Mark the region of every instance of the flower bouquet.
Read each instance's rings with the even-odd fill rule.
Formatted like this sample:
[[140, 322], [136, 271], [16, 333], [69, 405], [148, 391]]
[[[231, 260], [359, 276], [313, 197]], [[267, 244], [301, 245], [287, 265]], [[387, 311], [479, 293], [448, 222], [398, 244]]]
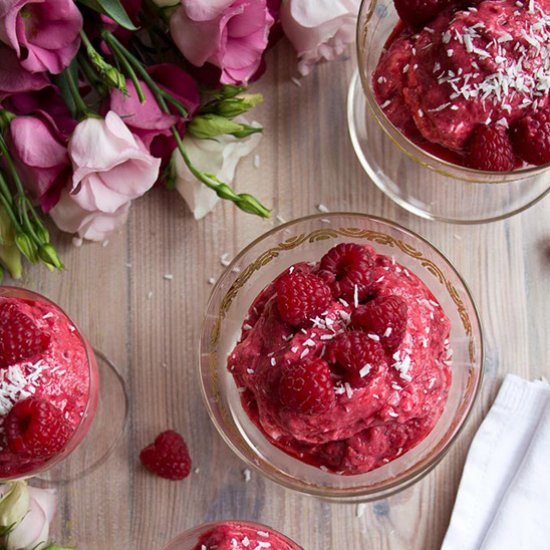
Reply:
[[333, 59], [353, 39], [358, 0], [321, 1], [291, 0], [17, 0], [1, 0], [0, 5], [0, 263], [15, 279], [22, 275], [22, 257], [33, 263], [42, 263], [52, 270], [64, 267], [51, 241], [44, 216], [48, 216], [60, 230], [76, 235], [77, 245], [84, 239], [101, 241], [126, 222], [132, 201], [159, 185], [178, 190], [198, 219], [208, 213], [219, 199], [231, 200], [240, 210], [268, 218], [271, 211], [251, 194], [235, 192], [231, 185], [238, 160], [251, 152], [258, 143], [262, 129], [259, 124], [248, 121], [242, 116], [262, 100], [261, 94], [247, 92], [247, 85], [259, 78], [265, 69], [264, 52], [285, 33], [300, 53], [299, 72], [305, 75], [320, 58]]

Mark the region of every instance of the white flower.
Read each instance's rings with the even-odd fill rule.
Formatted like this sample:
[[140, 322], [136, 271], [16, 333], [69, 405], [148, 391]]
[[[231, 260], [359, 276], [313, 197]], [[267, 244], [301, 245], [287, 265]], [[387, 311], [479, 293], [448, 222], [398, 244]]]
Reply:
[[355, 39], [356, 23], [360, 4], [360, 0], [283, 0], [281, 11], [281, 22], [284, 31], [298, 53], [299, 58], [298, 71], [304, 76], [308, 74], [313, 66], [322, 59], [331, 60], [342, 54]]
[[[218, 136], [214, 139], [198, 139], [186, 135], [183, 142], [188, 155], [193, 164], [201, 171], [213, 174], [219, 179], [229, 185], [233, 180], [238, 162], [253, 151], [261, 139], [261, 133], [256, 133], [245, 139], [238, 139], [229, 135]], [[189, 170], [179, 152], [175, 150], [176, 188], [184, 199], [197, 220], [202, 218], [212, 210], [220, 199], [217, 197], [216, 193], [197, 180]], [[245, 120], [236, 119], [237, 123]], [[256, 122], [251, 126], [259, 126]]]
[[55, 489], [41, 489], [28, 486], [23, 480], [7, 485], [0, 486], [0, 521], [2, 527], [8, 527], [15, 524], [14, 528], [9, 533], [4, 541], [6, 550], [29, 550], [42, 543], [47, 543], [49, 536], [49, 526], [54, 517], [57, 505], [57, 498]]

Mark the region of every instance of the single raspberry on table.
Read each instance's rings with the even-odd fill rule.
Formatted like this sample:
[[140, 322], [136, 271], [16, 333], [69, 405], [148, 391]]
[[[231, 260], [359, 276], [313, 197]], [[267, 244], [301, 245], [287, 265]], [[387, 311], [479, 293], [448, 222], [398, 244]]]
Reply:
[[325, 282], [314, 274], [296, 271], [282, 275], [277, 279], [276, 285], [278, 309], [282, 319], [287, 323], [294, 326], [299, 326], [307, 323], [309, 319], [313, 318], [324, 312], [331, 302], [331, 293], [330, 289]]
[[320, 414], [331, 410], [335, 403], [335, 397], [330, 368], [325, 360], [317, 358], [307, 363], [285, 365], [282, 369], [279, 385], [279, 399], [283, 406], [303, 414]]
[[368, 376], [377, 370], [379, 366], [386, 363], [386, 356], [383, 348], [379, 342], [369, 337], [365, 332], [357, 330], [353, 330], [342, 333], [333, 340], [332, 340], [327, 350], [326, 357], [328, 362], [338, 366], [344, 371], [347, 380], [353, 387], [362, 387], [367, 385], [368, 381]]
[[400, 18], [406, 23], [414, 27], [422, 27], [431, 21], [442, 11], [456, 2], [449, 0], [394, 0], [394, 4]]
[[50, 458], [62, 450], [67, 443], [71, 434], [70, 426], [64, 417], [62, 411], [49, 402], [39, 397], [33, 396], [16, 403], [5, 418], [4, 427], [6, 437], [9, 448], [14, 454], [28, 458], [46, 459]]
[[380, 340], [383, 346], [388, 352], [392, 353], [398, 348], [402, 341], [405, 334], [408, 314], [408, 307], [406, 303], [402, 298], [395, 296], [384, 296], [375, 298], [365, 304], [359, 305], [352, 314], [351, 319], [351, 325], [355, 328], [364, 330], [368, 333], [372, 333], [380, 337]]
[[356, 296], [360, 301], [367, 296], [371, 282], [374, 263], [374, 256], [367, 247], [353, 243], [342, 243], [329, 250], [321, 260], [319, 276], [326, 280], [336, 298], [342, 298], [349, 302], [353, 302]]
[[24, 313], [13, 303], [4, 303], [0, 305], [0, 367], [8, 367], [12, 365], [25, 360], [29, 360], [44, 352], [49, 345], [50, 337], [39, 329], [31, 318]]
[[515, 156], [510, 139], [506, 131], [503, 127], [482, 125], [477, 126], [469, 140], [467, 154], [467, 163], [469, 167], [480, 170], [505, 172], [513, 170], [515, 166]]
[[181, 480], [185, 478], [189, 475], [192, 463], [187, 446], [182, 436], [173, 430], [167, 430], [158, 435], [153, 443], [144, 448], [139, 455], [140, 460], [144, 467], [153, 473], [161, 477], [172, 480]]
[[512, 126], [511, 131], [511, 138], [514, 150], [521, 159], [531, 164], [538, 165], [542, 165], [550, 162], [550, 108], [540, 110], [536, 113], [521, 119]]

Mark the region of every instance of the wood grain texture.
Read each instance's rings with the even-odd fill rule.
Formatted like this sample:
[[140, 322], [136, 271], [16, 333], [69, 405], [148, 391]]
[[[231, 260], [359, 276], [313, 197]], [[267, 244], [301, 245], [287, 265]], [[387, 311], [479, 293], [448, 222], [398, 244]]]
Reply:
[[[76, 250], [67, 238], [59, 243], [68, 271], [61, 275], [30, 268], [22, 285], [47, 295], [71, 313], [92, 342], [117, 364], [125, 376], [131, 400], [129, 429], [109, 462], [85, 478], [61, 489], [61, 506], [53, 535], [60, 541], [78, 543], [79, 550], [160, 550], [175, 534], [204, 521], [231, 517], [261, 521], [281, 530], [310, 550], [430, 550], [439, 548], [448, 523], [468, 446], [504, 375], [510, 371], [531, 378], [549, 375], [547, 330], [550, 320], [550, 222], [548, 198], [518, 217], [489, 225], [466, 227], [420, 220], [397, 207], [371, 184], [356, 159], [347, 133], [346, 110], [347, 86], [355, 66], [352, 58], [321, 66], [298, 86], [290, 80], [295, 74], [295, 57], [283, 42], [268, 57], [268, 72], [254, 88], [265, 93], [265, 103], [254, 111], [254, 117], [267, 128], [259, 150], [261, 168], [254, 168], [252, 156], [242, 162], [238, 174], [238, 190], [253, 192], [286, 220], [316, 212], [319, 202], [334, 210], [357, 211], [385, 216], [425, 236], [453, 262], [469, 284], [484, 321], [487, 354], [485, 383], [473, 415], [451, 452], [434, 471], [414, 487], [387, 500], [367, 505], [362, 516], [356, 518], [356, 506], [332, 504], [290, 493], [256, 474], [245, 484], [242, 473], [244, 467], [215, 432], [204, 409], [198, 389], [197, 345], [203, 312], [211, 287], [206, 280], [222, 273], [221, 254], [233, 254], [273, 225], [223, 205], [201, 222], [195, 222], [182, 201], [169, 192], [158, 190], [134, 205], [129, 225], [105, 247], [92, 244]], [[146, 473], [138, 464], [138, 452], [161, 430], [172, 427], [186, 435], [198, 472], [182, 483], [165, 482]], [[172, 282], [162, 278], [167, 272], [173, 275]]]

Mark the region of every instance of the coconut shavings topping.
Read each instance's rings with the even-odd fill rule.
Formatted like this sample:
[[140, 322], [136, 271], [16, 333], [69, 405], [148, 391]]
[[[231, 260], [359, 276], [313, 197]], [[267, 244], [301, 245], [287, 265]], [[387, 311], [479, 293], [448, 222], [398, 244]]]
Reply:
[[546, 101], [550, 84], [550, 17], [535, 1], [531, 1], [528, 9], [522, 11], [510, 18], [508, 12], [511, 8], [505, 5], [500, 7], [504, 12], [494, 15], [494, 2], [485, 2], [480, 8], [485, 16], [491, 20], [486, 24], [482, 21], [472, 22], [479, 18], [478, 12], [458, 11], [450, 23], [453, 32], [448, 29], [441, 33], [439, 38], [428, 35], [435, 45], [439, 39], [441, 44], [448, 45], [446, 52], [448, 57], [455, 55], [458, 49], [464, 49], [471, 66], [457, 69], [451, 62], [443, 70], [440, 61], [434, 62], [432, 72], [437, 74], [437, 83], [448, 90], [449, 100], [433, 107], [428, 112], [437, 113], [446, 109], [458, 110], [458, 106], [452, 103], [458, 99], [480, 101], [490, 120], [498, 119], [500, 124], [504, 125], [502, 119], [511, 114], [515, 108], [535, 110]]
[[[41, 360], [36, 363], [23, 363], [19, 365], [14, 365], [0, 371], [0, 415], [5, 416], [18, 401], [28, 398], [35, 393], [39, 381], [42, 375], [49, 365]], [[55, 368], [49, 372], [55, 373]]]

